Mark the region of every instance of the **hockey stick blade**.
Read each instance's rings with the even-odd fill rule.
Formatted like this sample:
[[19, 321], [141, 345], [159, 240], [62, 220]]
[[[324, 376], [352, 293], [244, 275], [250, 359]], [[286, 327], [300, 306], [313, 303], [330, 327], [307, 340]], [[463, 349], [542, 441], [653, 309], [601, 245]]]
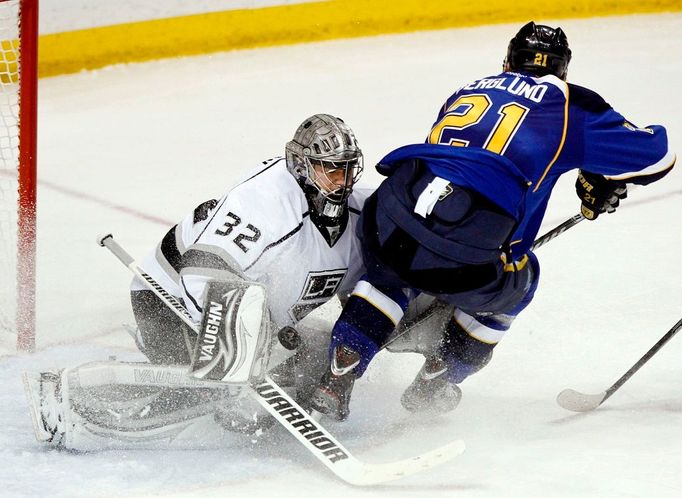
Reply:
[[[253, 397], [284, 427], [339, 478], [353, 485], [366, 486], [383, 483], [413, 474], [446, 462], [463, 453], [465, 446], [462, 440], [457, 440], [423, 454], [399, 461], [379, 464], [370, 464], [362, 462], [356, 458], [345, 448], [314, 418], [302, 408], [267, 375], [260, 384], [253, 386]], [[111, 234], [97, 237], [98, 244], [105, 247], [136, 275], [142, 278], [143, 283], [149, 288], [197, 334], [197, 327], [182, 304], [165, 291], [154, 279], [138, 267], [131, 255], [116, 242]]]
[[359, 486], [375, 485], [411, 475], [447, 462], [464, 453], [465, 447], [463, 440], [457, 440], [418, 456], [390, 463], [377, 464], [363, 463], [354, 458], [347, 462], [342, 472], [345, 477], [338, 473], [346, 482]]
[[556, 401], [562, 408], [576, 412], [585, 412], [592, 411], [603, 403], [607, 397], [607, 392], [605, 391], [598, 394], [587, 394], [568, 388], [560, 392], [557, 396]]
[[374, 464], [362, 462], [357, 459], [316, 420], [314, 416], [308, 413], [302, 408], [267, 375], [264, 380], [254, 387], [259, 403], [274, 417], [316, 457], [341, 479], [350, 484], [361, 486], [375, 485], [417, 473], [444, 463], [462, 454], [465, 448], [464, 442], [460, 440], [455, 441], [420, 455], [394, 462]]
[[562, 407], [571, 411], [584, 412], [593, 410], [599, 406], [611, 396], [641, 368], [645, 364], [682, 328], [682, 319], [681, 319], [624, 374], [612, 385], [606, 390], [598, 394], [584, 394], [572, 389], [566, 389], [559, 393], [557, 397], [557, 403]]

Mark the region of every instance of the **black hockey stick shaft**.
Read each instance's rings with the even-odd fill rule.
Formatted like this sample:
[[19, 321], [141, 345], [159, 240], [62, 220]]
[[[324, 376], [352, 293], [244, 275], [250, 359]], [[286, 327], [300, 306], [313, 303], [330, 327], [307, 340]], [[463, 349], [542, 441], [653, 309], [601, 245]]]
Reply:
[[540, 247], [564, 232], [573, 227], [585, 219], [582, 214], [576, 214], [567, 220], [548, 232], [537, 239], [532, 245], [531, 249], [534, 250]]
[[564, 389], [557, 397], [557, 403], [565, 409], [577, 412], [586, 412], [594, 410], [606, 401], [610, 397], [647, 362], [682, 328], [682, 318], [639, 360], [622, 376], [610, 387], [606, 390], [596, 394], [583, 393], [572, 389]]
[[[586, 219], [581, 213], [578, 213], [545, 234], [537, 239], [536, 239], [531, 248], [531, 250], [535, 250], [579, 223]], [[632, 187], [637, 187], [636, 185]]]
[[606, 395], [602, 401], [602, 403], [614, 393], [646, 363], [668, 342], [669, 342], [682, 327], [682, 319], [681, 319], [649, 350], [624, 374], [610, 387], [606, 391]]

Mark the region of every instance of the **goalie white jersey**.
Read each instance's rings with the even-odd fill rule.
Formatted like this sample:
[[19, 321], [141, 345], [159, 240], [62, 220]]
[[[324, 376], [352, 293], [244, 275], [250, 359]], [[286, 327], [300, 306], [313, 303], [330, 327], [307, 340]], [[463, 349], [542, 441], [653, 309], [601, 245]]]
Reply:
[[[244, 181], [237, 185], [221, 198], [203, 203], [167, 233], [154, 252], [144, 259], [142, 267], [170, 293], [182, 299], [195, 320], [201, 319], [203, 296], [207, 280], [238, 276], [266, 285], [271, 318], [277, 327], [294, 324], [336, 294], [350, 293], [364, 271], [359, 243], [355, 235], [355, 230], [361, 208], [369, 191], [355, 188], [348, 202], [349, 208], [340, 228], [329, 229], [314, 222], [315, 214], [309, 207], [306, 196], [286, 167], [286, 160], [280, 157], [266, 161]], [[145, 289], [141, 282], [133, 281], [132, 290]]]

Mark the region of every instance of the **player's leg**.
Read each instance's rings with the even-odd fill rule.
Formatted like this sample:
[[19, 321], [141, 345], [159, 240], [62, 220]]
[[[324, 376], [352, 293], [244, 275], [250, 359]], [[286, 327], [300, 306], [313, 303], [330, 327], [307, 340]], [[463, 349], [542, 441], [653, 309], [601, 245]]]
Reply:
[[513, 272], [508, 272], [505, 283], [501, 288], [499, 299], [512, 303], [509, 311], [488, 313], [480, 311], [467, 311], [457, 308], [447, 324], [442, 337], [433, 354], [427, 356], [425, 363], [413, 382], [404, 393], [401, 399], [403, 406], [410, 411], [432, 410], [442, 412], [450, 411], [456, 407], [461, 397], [461, 391], [458, 385], [471, 375], [479, 371], [490, 362], [495, 347], [509, 329], [514, 319], [531, 301], [538, 284], [539, 268], [536, 257], [531, 253], [528, 258], [527, 264]]
[[[462, 393], [457, 385], [449, 382], [442, 376], [441, 380], [436, 380], [448, 367], [439, 355], [442, 340], [445, 336], [454, 312], [454, 306], [429, 296], [422, 294], [411, 302], [403, 318], [387, 341], [386, 348], [392, 352], [410, 352], [422, 354], [426, 359], [424, 365], [413, 383], [402, 397], [401, 402], [409, 411], [418, 411], [422, 405], [429, 405], [434, 411], [443, 412], [449, 411], [458, 405]], [[428, 402], [424, 400], [428, 396]]]
[[376, 286], [362, 278], [356, 285], [332, 331], [328, 367], [312, 397], [312, 408], [339, 420], [345, 420], [349, 414], [350, 395], [356, 379], [363, 374], [371, 360], [378, 352], [403, 315], [408, 303], [407, 298], [400, 287]]
[[[294, 386], [296, 400], [305, 410], [310, 407], [312, 395], [320, 380], [328, 368], [331, 333], [334, 322], [324, 316], [317, 316], [314, 311], [294, 326], [300, 337], [300, 346], [296, 349], [295, 356], [287, 361], [289, 369], [285, 371], [285, 378], [280, 380], [275, 379], [281, 387]], [[286, 374], [293, 376], [294, 382], [286, 382]], [[281, 371], [283, 367], [277, 367], [277, 371]]]
[[133, 311], [138, 328], [136, 342], [141, 351], [152, 363], [169, 365], [182, 364], [186, 365], [190, 363], [190, 357], [184, 340], [183, 331], [191, 338], [197, 337], [180, 318], [151, 291], [147, 290], [131, 291], [131, 302]]

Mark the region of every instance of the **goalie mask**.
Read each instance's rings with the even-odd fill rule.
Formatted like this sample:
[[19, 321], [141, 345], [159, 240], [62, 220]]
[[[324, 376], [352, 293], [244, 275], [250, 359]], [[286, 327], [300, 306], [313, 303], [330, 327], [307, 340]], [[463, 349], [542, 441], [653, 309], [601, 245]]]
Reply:
[[569, 63], [571, 59], [571, 53], [566, 35], [561, 28], [552, 28], [548, 26], [536, 24], [531, 21], [522, 27], [509, 44], [504, 62], [505, 70], [521, 71], [540, 76], [551, 74], [565, 81]]
[[363, 157], [353, 132], [342, 119], [326, 114], [316, 114], [303, 122], [296, 131], [292, 140], [286, 144], [286, 160], [288, 169], [302, 187], [317, 215], [327, 221], [329, 225], [337, 224], [346, 211], [347, 200], [363, 170]]

